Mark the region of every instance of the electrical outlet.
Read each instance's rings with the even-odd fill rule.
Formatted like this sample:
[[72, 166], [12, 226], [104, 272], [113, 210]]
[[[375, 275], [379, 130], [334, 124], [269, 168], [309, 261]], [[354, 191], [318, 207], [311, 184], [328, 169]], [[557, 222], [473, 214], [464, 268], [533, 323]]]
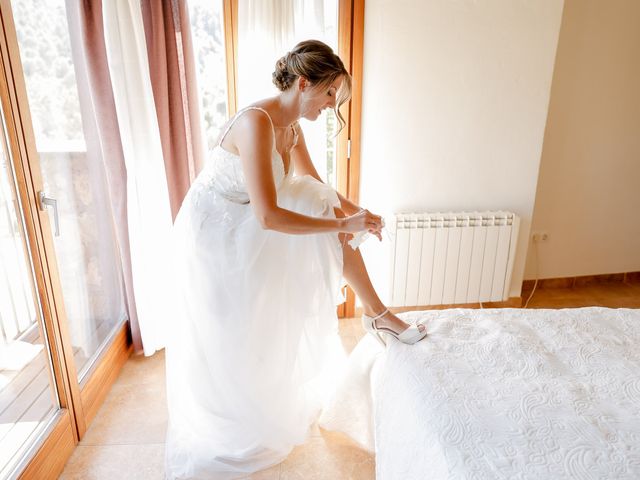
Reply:
[[542, 242], [547, 242], [549, 238], [549, 234], [546, 232], [534, 232], [532, 236], [533, 242], [537, 243]]

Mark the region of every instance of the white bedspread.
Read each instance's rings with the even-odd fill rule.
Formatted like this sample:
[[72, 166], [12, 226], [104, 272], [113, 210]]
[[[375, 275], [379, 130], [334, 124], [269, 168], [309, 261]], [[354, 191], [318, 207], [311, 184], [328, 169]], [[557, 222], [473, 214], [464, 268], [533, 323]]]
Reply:
[[392, 340], [386, 352], [368, 335], [354, 349], [338, 390], [318, 421], [323, 428], [342, 430], [367, 449], [376, 452], [376, 476], [377, 480], [504, 479], [640, 479], [640, 310], [592, 307], [569, 309], [456, 309], [401, 313], [404, 320], [425, 323], [431, 335], [413, 347]]

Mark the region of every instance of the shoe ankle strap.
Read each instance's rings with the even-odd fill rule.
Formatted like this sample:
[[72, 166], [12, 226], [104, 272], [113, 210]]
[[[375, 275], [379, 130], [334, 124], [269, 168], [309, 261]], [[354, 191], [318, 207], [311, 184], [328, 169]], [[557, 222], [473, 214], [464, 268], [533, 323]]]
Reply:
[[383, 312], [372, 318], [373, 322], [374, 321], [382, 317], [389, 312], [389, 309], [387, 307]]

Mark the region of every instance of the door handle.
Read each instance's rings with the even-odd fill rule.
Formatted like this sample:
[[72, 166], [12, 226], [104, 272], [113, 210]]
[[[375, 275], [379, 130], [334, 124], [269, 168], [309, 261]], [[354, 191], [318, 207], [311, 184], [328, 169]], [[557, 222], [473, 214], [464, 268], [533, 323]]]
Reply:
[[55, 232], [55, 236], [60, 236], [59, 227], [59, 218], [57, 204], [57, 200], [51, 197], [47, 197], [43, 191], [39, 191], [39, 202], [40, 202], [39, 206], [40, 210], [45, 211], [49, 207], [53, 207], [54, 216]]

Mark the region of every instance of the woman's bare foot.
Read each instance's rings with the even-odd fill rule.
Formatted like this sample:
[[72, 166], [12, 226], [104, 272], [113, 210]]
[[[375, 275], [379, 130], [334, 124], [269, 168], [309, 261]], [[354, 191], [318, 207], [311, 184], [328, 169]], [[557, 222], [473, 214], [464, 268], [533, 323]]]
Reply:
[[[392, 313], [389, 310], [386, 314], [376, 320], [375, 323], [376, 327], [380, 329], [384, 328], [388, 328], [399, 334], [410, 326], [404, 322]], [[379, 315], [380, 311], [377, 312], [373, 309], [365, 308], [364, 311], [365, 314], [371, 317], [375, 317]], [[422, 332], [425, 330], [425, 326], [421, 324], [418, 325], [418, 330]]]

